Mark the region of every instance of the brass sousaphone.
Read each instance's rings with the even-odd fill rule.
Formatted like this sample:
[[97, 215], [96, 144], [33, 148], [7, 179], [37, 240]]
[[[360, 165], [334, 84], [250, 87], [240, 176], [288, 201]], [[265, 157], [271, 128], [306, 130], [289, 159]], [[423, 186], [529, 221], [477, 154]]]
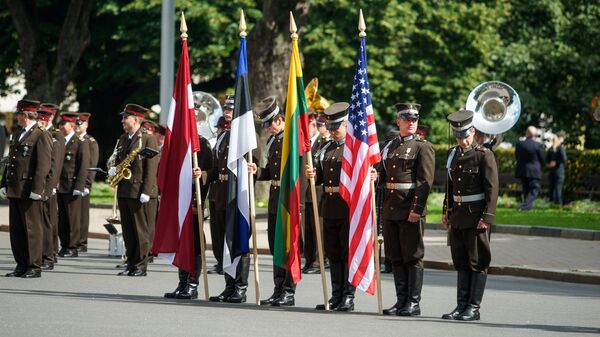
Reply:
[[313, 78], [307, 85], [305, 89], [305, 96], [308, 108], [314, 110], [318, 114], [322, 113], [326, 108], [330, 105], [328, 101], [318, 93], [318, 78]]
[[473, 124], [476, 129], [484, 133], [492, 135], [499, 135], [509, 130], [515, 125], [519, 118], [521, 110], [521, 102], [518, 94], [512, 87], [505, 83], [497, 81], [490, 81], [479, 84], [476, 88], [472, 90], [467, 99], [466, 105], [466, 109], [474, 112]]
[[193, 91], [193, 98], [195, 110], [198, 133], [209, 141], [213, 147], [216, 140], [216, 135], [217, 129], [215, 125], [217, 124], [218, 120], [223, 114], [222, 108], [217, 98], [210, 94], [202, 91]]

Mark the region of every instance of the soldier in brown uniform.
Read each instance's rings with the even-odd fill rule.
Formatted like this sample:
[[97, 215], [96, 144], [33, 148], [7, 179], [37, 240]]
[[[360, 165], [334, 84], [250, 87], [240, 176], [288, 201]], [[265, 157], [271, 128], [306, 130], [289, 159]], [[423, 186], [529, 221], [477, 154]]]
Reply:
[[480, 319], [479, 309], [484, 291], [487, 277], [487, 270], [490, 264], [491, 256], [489, 241], [489, 230], [494, 221], [498, 192], [498, 172], [493, 152], [486, 148], [474, 142], [473, 112], [468, 110], [460, 110], [450, 114], [447, 118], [451, 125], [458, 145], [449, 151], [447, 160], [448, 180], [444, 204], [443, 224], [450, 227], [450, 237], [452, 258], [454, 267], [458, 272], [457, 281], [457, 307], [449, 313], [442, 316], [443, 319], [453, 319], [470, 321]]
[[[89, 170], [87, 176], [85, 184], [84, 193], [82, 197], [82, 209], [80, 233], [80, 237], [77, 248], [79, 252], [87, 252], [87, 243], [89, 228], [89, 218], [90, 196], [90, 192], [95, 178], [96, 172], [95, 170]], [[75, 129], [79, 137], [83, 137], [88, 146], [90, 154], [89, 158], [90, 160], [89, 167], [93, 168], [97, 167], [99, 156], [99, 147], [97, 142], [94, 137], [87, 133], [87, 130], [89, 126], [89, 120], [92, 114], [88, 112], [80, 112]]]
[[[303, 236], [305, 264], [302, 269], [302, 273], [309, 274], [315, 274], [320, 273], [320, 269], [314, 265], [317, 258], [317, 251], [316, 228], [314, 219], [312, 194], [308, 179], [306, 179], [306, 190], [304, 202], [304, 209], [302, 218], [304, 226], [304, 236]], [[309, 130], [311, 134], [311, 151], [313, 164], [316, 160], [316, 154], [323, 144], [329, 140], [329, 134], [323, 135], [318, 131], [317, 115], [314, 113], [309, 115]], [[315, 186], [316, 198], [317, 208], [322, 197], [323, 190], [321, 186]], [[308, 162], [303, 159], [304, 166]]]
[[53, 128], [52, 121], [58, 110], [58, 106], [48, 103], [43, 103], [38, 110], [38, 123], [42, 129], [50, 133], [52, 142], [51, 169], [47, 177], [43, 204], [44, 218], [43, 251], [43, 263], [41, 267], [44, 270], [52, 270], [56, 259], [56, 255], [58, 251], [58, 213], [57, 190], [63, 163], [65, 147], [65, 141], [61, 131]]
[[[271, 255], [273, 255], [274, 249], [275, 232], [280, 191], [280, 173], [282, 154], [284, 123], [284, 114], [278, 105], [276, 96], [270, 96], [263, 99], [256, 104], [254, 109], [259, 116], [262, 122], [262, 127], [268, 131], [270, 135], [267, 141], [265, 152], [267, 160], [266, 166], [257, 170], [256, 164], [252, 164], [250, 170], [257, 173], [257, 180], [266, 181], [270, 181], [268, 209], [268, 242]], [[293, 306], [295, 303], [295, 293], [296, 285], [293, 281], [292, 276], [286, 269], [273, 265], [273, 280], [275, 285], [273, 294], [267, 300], [261, 300], [261, 305], [286, 306]]]
[[5, 275], [11, 277], [33, 278], [41, 276], [42, 255], [43, 211], [42, 200], [45, 188], [46, 178], [51, 167], [51, 154], [52, 148], [50, 134], [42, 130], [36, 122], [38, 101], [22, 100], [17, 103], [16, 120], [21, 129], [12, 135], [9, 153], [9, 161], [1, 183], [0, 194], [9, 198], [9, 224], [11, 248], [17, 265], [15, 270]]
[[[121, 276], [147, 276], [147, 265], [150, 254], [150, 249], [148, 237], [148, 223], [147, 214], [144, 204], [158, 196], [157, 175], [159, 160], [158, 156], [148, 158], [139, 153], [146, 148], [157, 150], [156, 138], [141, 131], [141, 123], [148, 109], [136, 104], [127, 104], [121, 114], [122, 118], [121, 122], [125, 133], [119, 137], [115, 163], [117, 166], [125, 160], [131, 160], [129, 167], [132, 177], [120, 181], [117, 188], [117, 195], [127, 259], [127, 266], [125, 270], [117, 274]], [[115, 167], [110, 167], [108, 176], [113, 176], [117, 173]]]
[[[354, 311], [354, 300], [355, 288], [348, 280], [349, 212], [349, 207], [339, 193], [339, 187], [345, 139], [347, 130], [348, 103], [334, 103], [326, 109], [324, 113], [327, 120], [327, 129], [331, 132], [332, 139], [323, 145], [317, 154], [316, 170], [310, 166], [306, 166], [306, 175], [316, 177], [316, 183], [323, 183], [323, 192], [321, 206], [321, 212], [324, 222], [324, 242], [325, 254], [329, 261], [332, 292], [332, 297], [328, 300], [330, 309], [341, 311]], [[321, 304], [316, 306], [316, 310], [324, 310], [326, 305]]]
[[[152, 198], [146, 203], [144, 203], [144, 207], [146, 210], [148, 222], [148, 244], [151, 249], [152, 247], [155, 233], [157, 217], [158, 213], [159, 202], [159, 198], [157, 196], [156, 198]], [[155, 138], [156, 142], [157, 150], [162, 151], [162, 144], [159, 144], [158, 138], [155, 133], [159, 125], [155, 122], [150, 120], [144, 120], [141, 125], [142, 131], [143, 132]], [[154, 257], [155, 256], [151, 255], [148, 262], [152, 263], [154, 261]], [[158, 157], [158, 162], [160, 162], [160, 154]]]
[[382, 213], [385, 254], [391, 260], [397, 301], [392, 307], [383, 311], [384, 315], [414, 316], [420, 315], [420, 303], [423, 278], [423, 266], [424, 248], [423, 237], [425, 221], [427, 199], [432, 186], [435, 168], [435, 153], [432, 145], [426, 141], [416, 137], [419, 118], [420, 105], [412, 103], [396, 103], [397, 116], [396, 123], [399, 128], [399, 135], [389, 140], [382, 150], [382, 160], [376, 167], [381, 180], [385, 183], [385, 190]]
[[58, 227], [61, 249], [57, 255], [61, 257], [78, 257], [78, 252], [77, 248], [80, 238], [80, 234], [82, 207], [82, 198], [84, 194], [85, 184], [88, 173], [90, 158], [89, 147], [82, 137], [78, 136], [75, 131], [75, 124], [78, 118], [78, 114], [73, 112], [65, 112], [60, 115], [61, 119], [59, 125], [60, 130], [65, 138], [65, 148], [63, 165], [59, 180], [58, 195], [59, 217], [59, 225]]

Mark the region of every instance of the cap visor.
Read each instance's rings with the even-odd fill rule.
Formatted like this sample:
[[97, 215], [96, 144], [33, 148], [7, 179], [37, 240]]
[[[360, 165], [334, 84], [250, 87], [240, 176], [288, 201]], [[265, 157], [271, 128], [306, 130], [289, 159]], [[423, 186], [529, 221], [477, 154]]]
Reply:
[[330, 131], [336, 130], [340, 127], [341, 123], [342, 122], [337, 122], [339, 123], [327, 123], [326, 125], [326, 129]]

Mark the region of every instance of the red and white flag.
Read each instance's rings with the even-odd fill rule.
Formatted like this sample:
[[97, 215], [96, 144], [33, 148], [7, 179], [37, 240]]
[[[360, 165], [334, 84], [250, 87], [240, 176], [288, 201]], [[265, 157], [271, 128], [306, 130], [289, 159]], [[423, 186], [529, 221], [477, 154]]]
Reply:
[[161, 194], [161, 198], [152, 251], [156, 255], [169, 261], [174, 265], [190, 273], [195, 274], [195, 263], [192, 202], [193, 183], [192, 172], [192, 153], [200, 151], [191, 84], [187, 40], [183, 40], [181, 55], [172, 99], [169, 111], [167, 128], [159, 166], [158, 183]]
[[374, 255], [374, 238], [376, 234], [373, 217], [372, 196], [374, 192], [371, 188], [370, 173], [372, 166], [380, 161], [380, 156], [367, 73], [367, 58], [365, 37], [361, 37], [360, 44], [350, 102], [348, 121], [348, 130], [345, 141], [340, 182], [340, 194], [349, 206], [350, 212], [348, 281], [359, 289], [371, 294], [375, 293], [375, 272], [373, 260]]

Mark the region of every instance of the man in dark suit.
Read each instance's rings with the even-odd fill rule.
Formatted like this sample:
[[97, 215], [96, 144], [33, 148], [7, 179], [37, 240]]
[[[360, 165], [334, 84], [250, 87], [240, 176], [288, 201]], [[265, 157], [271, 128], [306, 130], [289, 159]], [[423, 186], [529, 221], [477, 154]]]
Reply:
[[538, 130], [533, 126], [529, 126], [526, 131], [526, 139], [517, 143], [515, 152], [516, 162], [516, 172], [515, 177], [521, 179], [523, 187], [523, 195], [524, 201], [518, 210], [525, 211], [531, 209], [534, 201], [540, 191], [542, 174], [542, 168], [545, 161], [544, 154], [543, 145], [533, 139]]
[[450, 228], [449, 232], [453, 265], [457, 272], [457, 306], [449, 313], [443, 315], [442, 319], [449, 319], [471, 321], [480, 319], [479, 311], [487, 278], [487, 272], [491, 259], [491, 253], [489, 241], [489, 232], [494, 220], [498, 193], [498, 174], [494, 154], [489, 149], [474, 142], [473, 112], [468, 110], [460, 110], [450, 114], [447, 118], [453, 129], [457, 145], [449, 150], [446, 165], [448, 173], [448, 178], [443, 209], [442, 223]]
[[74, 112], [64, 112], [60, 114], [61, 119], [59, 127], [65, 139], [65, 148], [63, 165], [60, 176], [58, 190], [59, 220], [59, 234], [61, 249], [58, 254], [61, 257], [78, 257], [78, 252], [77, 248], [80, 240], [80, 234], [82, 207], [82, 198], [84, 194], [85, 185], [89, 167], [90, 159], [90, 154], [88, 145], [83, 138], [76, 134], [75, 129], [75, 124], [78, 118], [78, 114]]
[[[80, 238], [77, 246], [78, 252], [87, 252], [87, 243], [89, 228], [89, 226], [90, 191], [96, 175], [96, 171], [90, 169], [87, 174], [84, 191], [84, 195], [82, 197], [82, 211], [80, 225], [81, 223], [80, 232]], [[98, 143], [93, 136], [87, 133], [91, 113], [87, 112], [80, 112], [76, 125], [76, 131], [79, 136], [84, 138], [84, 140], [88, 145], [90, 154], [89, 158], [90, 160], [89, 167], [93, 168], [97, 167], [99, 156], [99, 148]]]
[[43, 215], [43, 197], [47, 176], [51, 167], [51, 157], [52, 147], [50, 134], [41, 129], [36, 122], [39, 101], [22, 100], [17, 103], [16, 117], [17, 123], [21, 129], [12, 135], [9, 154], [9, 161], [1, 183], [0, 194], [8, 198], [10, 212], [9, 221], [11, 249], [17, 265], [15, 270], [5, 275], [9, 277], [35, 278], [41, 276], [42, 255]]
[[43, 256], [43, 263], [40, 269], [47, 270], [52, 270], [56, 259], [56, 255], [58, 251], [58, 211], [57, 190], [64, 160], [65, 142], [64, 136], [59, 129], [53, 128], [52, 121], [59, 109], [57, 105], [49, 103], [43, 103], [38, 110], [38, 123], [46, 132], [50, 133], [52, 140], [52, 144], [51, 169], [47, 177], [44, 193], [44, 205], [43, 209], [44, 213]]

